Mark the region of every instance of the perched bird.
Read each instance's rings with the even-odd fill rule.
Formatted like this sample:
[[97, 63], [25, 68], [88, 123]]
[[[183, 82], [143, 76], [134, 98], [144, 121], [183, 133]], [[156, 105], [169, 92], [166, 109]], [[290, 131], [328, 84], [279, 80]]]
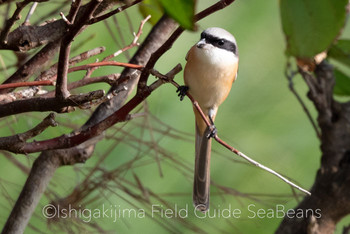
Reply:
[[195, 208], [203, 212], [208, 210], [209, 206], [210, 172], [211, 137], [215, 136], [216, 132], [214, 122], [219, 106], [227, 97], [230, 91], [231, 87], [237, 76], [238, 66], [238, 51], [236, 41], [233, 35], [221, 28], [215, 27], [204, 30], [201, 34], [201, 38], [188, 52], [186, 58], [187, 61], [184, 72], [184, 78], [185, 86], [180, 86], [178, 91], [182, 101], [184, 95], [188, 92], [197, 102], [212, 125], [209, 129], [197, 110], [194, 108], [196, 131], [195, 138], [195, 163], [193, 193], [193, 201]]

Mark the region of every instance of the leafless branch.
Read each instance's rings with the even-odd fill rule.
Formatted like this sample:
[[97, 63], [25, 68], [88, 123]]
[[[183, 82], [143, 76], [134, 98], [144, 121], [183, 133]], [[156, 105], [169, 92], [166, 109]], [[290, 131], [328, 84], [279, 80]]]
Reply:
[[[276, 176], [282, 180], [286, 183], [310, 196], [312, 194], [311, 193], [297, 185], [292, 182], [283, 176], [271, 169], [261, 164], [247, 156], [221, 139], [219, 137], [216, 133], [213, 138], [220, 144], [231, 151], [232, 152], [246, 160], [251, 164], [260, 168]], [[208, 127], [210, 129], [213, 127], [201, 109], [197, 101], [188, 93], [185, 95], [190, 99], [193, 104], [193, 105], [197, 110]], [[167, 81], [173, 84], [177, 89], [179, 86], [175, 81], [171, 80]], [[166, 81], [166, 77], [162, 77], [165, 83]], [[155, 72], [151, 70], [151, 73], [155, 74]]]
[[6, 104], [0, 105], [0, 118], [6, 116], [22, 113], [36, 111], [44, 112], [45, 111], [54, 111], [60, 113], [70, 112], [75, 109], [72, 107], [80, 106], [84, 104], [100, 98], [104, 95], [104, 90], [96, 90], [98, 91], [93, 91], [89, 93], [77, 95], [72, 95], [66, 99], [57, 99], [56, 97], [52, 98], [34, 98], [14, 101]]
[[[57, 72], [56, 87], [56, 97], [62, 99], [69, 98], [70, 94], [67, 88], [67, 77], [69, 66], [69, 60], [71, 45], [73, 38], [83, 29], [87, 22], [87, 21], [91, 19], [97, 8], [101, 4], [101, 0], [93, 0], [87, 4], [87, 8], [85, 14], [77, 20], [73, 24], [69, 25], [69, 30], [66, 35], [62, 39], [61, 45], [60, 47], [59, 60]], [[72, 13], [71, 19], [75, 18], [76, 12], [80, 7], [80, 2], [79, 0], [76, 6], [73, 2], [72, 6], [73, 10], [71, 10], [71, 15]]]
[[[28, 221], [32, 214], [55, 171], [59, 167], [65, 165], [70, 165], [85, 161], [92, 155], [96, 142], [101, 139], [89, 138], [90, 140], [69, 149], [44, 151], [41, 154], [35, 161], [29, 176], [23, 189], [4, 227], [3, 232], [15, 232], [22, 233], [27, 225]], [[81, 127], [82, 132], [93, 127], [102, 121], [122, 120], [127, 115], [129, 109], [146, 98], [150, 92], [164, 81], [158, 80], [149, 87], [144, 86], [143, 92], [139, 93], [128, 102], [124, 104], [128, 96], [137, 82], [141, 71], [129, 68], [125, 68], [120, 78], [111, 88], [110, 93], [121, 90], [117, 95], [107, 102], [102, 103], [94, 112], [86, 124]], [[164, 16], [156, 25], [137, 51], [129, 63], [144, 66], [150, 58], [150, 55], [156, 51], [169, 37], [170, 33], [174, 30], [176, 24], [170, 19]], [[21, 81], [25, 81], [35, 72], [27, 69], [27, 67], [21, 67], [19, 72], [5, 83], [17, 82]], [[45, 51], [43, 60], [39, 62], [39, 57], [34, 61], [27, 62], [26, 66], [33, 66], [40, 70], [44, 61], [50, 60]], [[86, 6], [82, 6], [77, 15], [75, 23], [79, 21], [79, 15], [87, 9]], [[60, 43], [56, 40], [56, 44], [47, 49], [51, 52], [59, 47]], [[109, 6], [117, 1], [112, 0], [103, 2], [101, 5], [105, 3]], [[113, 113], [120, 116], [104, 119], [106, 116], [115, 115]], [[74, 132], [68, 136], [73, 138], [72, 134], [79, 134], [79, 132]], [[222, 2], [234, 2], [232, 1], [219, 1]], [[145, 94], [140, 98], [139, 94]], [[60, 22], [67, 24], [61, 19]], [[191, 230], [199, 230], [194, 228]]]
[[[105, 51], [105, 47], [98, 47], [93, 49], [82, 53], [76, 56], [72, 57], [69, 61], [69, 66], [72, 66], [76, 64], [89, 58], [99, 54]], [[42, 80], [49, 80], [47, 79], [54, 80], [56, 77], [57, 73], [57, 69], [58, 63], [57, 63], [53, 65], [48, 69], [40, 74], [35, 80], [39, 81]]]
[[143, 0], [136, 0], [131, 3], [123, 6], [119, 7], [116, 9], [110, 12], [100, 16], [93, 18], [89, 20], [89, 24], [93, 24], [106, 19], [114, 15], [127, 9], [132, 6], [137, 4], [141, 2]]
[[19, 149], [17, 148], [21, 148], [21, 145], [25, 144], [26, 141], [38, 135], [43, 132], [46, 128], [51, 127], [49, 126], [55, 127], [58, 125], [55, 121], [55, 114], [51, 113], [40, 123], [37, 126], [30, 130], [26, 132], [7, 137], [0, 137], [0, 149], [7, 149], [10, 151], [15, 151]]
[[31, 0], [25, 0], [25, 1], [17, 3], [17, 7], [11, 18], [7, 20], [5, 26], [2, 30], [0, 34], [0, 44], [6, 46], [7, 42], [7, 37], [11, 28], [15, 22], [16, 21], [20, 19], [20, 13], [26, 5], [27, 5], [31, 2], [34, 2]]
[[[52, 35], [56, 35], [54, 40], [49, 41], [45, 41], [47, 42], [43, 44], [48, 44], [44, 48], [19, 68], [12, 76], [7, 79], [4, 83], [11, 83], [24, 82], [28, 80], [35, 72], [37, 72], [50, 61], [57, 52], [60, 44], [61, 39], [65, 33], [66, 27], [66, 23], [62, 20], [52, 21], [52, 24], [59, 24], [58, 28], [53, 27], [52, 31], [46, 34]], [[103, 1], [100, 5], [100, 7], [96, 10], [96, 14], [100, 14], [107, 9], [112, 6], [116, 4], [116, 1], [108, 0], [110, 1]], [[82, 6], [79, 11], [77, 17], [78, 18], [82, 17], [85, 13], [88, 6], [87, 4]], [[8, 93], [13, 90], [3, 89], [5, 90], [0, 90], [0, 94]], [[49, 23], [48, 28], [54, 26]], [[18, 38], [19, 42], [24, 40], [21, 38]], [[29, 36], [28, 34], [22, 34]], [[26, 41], [28, 39], [24, 39]]]
[[[116, 83], [116, 82], [120, 76], [120, 74], [112, 74], [110, 75], [103, 76], [97, 77], [93, 77], [87, 78], [74, 82], [68, 84], [68, 90], [72, 90], [81, 87], [91, 84], [98, 83], [102, 83], [100, 82], [106, 83], [112, 86], [112, 85]], [[56, 92], [52, 91], [45, 94], [39, 96], [41, 97], [54, 97], [55, 93]]]
[[104, 61], [107, 60], [112, 59], [110, 58], [116, 57], [122, 53], [134, 47], [139, 45], [138, 40], [142, 33], [142, 29], [144, 25], [151, 17], [150, 15], [143, 20], [142, 20], [138, 30], [137, 34], [134, 34], [134, 38], [132, 42], [132, 43], [125, 47], [117, 51], [113, 54], [103, 59]]
[[291, 71], [291, 64], [288, 62], [286, 66], [285, 73], [285, 75], [288, 80], [289, 84], [289, 88], [291, 91], [295, 96], [302, 107], [312, 125], [315, 131], [317, 136], [320, 140], [321, 137], [321, 134], [310, 112], [303, 101], [300, 96], [294, 88], [293, 81], [293, 77], [299, 72], [295, 71]]
[[29, 11], [23, 24], [24, 25], [29, 25], [29, 23], [30, 19], [34, 12], [38, 4], [38, 2], [33, 2], [33, 3]]
[[[53, 174], [58, 167], [62, 165], [73, 164], [87, 160], [92, 154], [96, 141], [87, 141], [86, 143], [66, 150], [45, 151], [37, 158], [21, 194], [18, 199], [2, 232], [17, 232], [22, 233], [28, 222], [42, 194], [45, 190]], [[143, 44], [136, 53], [131, 61], [138, 64], [143, 65], [149, 59], [149, 55], [164, 42], [175, 25], [171, 19], [163, 18], [158, 25], [155, 26]], [[109, 111], [114, 111], [120, 107], [126, 99], [133, 85], [137, 80], [138, 74], [132, 69], [125, 69], [121, 76], [126, 76], [131, 77], [130, 82], [123, 84], [125, 92], [120, 93], [106, 104], [104, 103], [98, 108], [85, 126], [86, 127], [102, 120]], [[29, 66], [40, 67], [42, 63], [36, 63], [26, 64]], [[114, 93], [114, 90], [118, 90], [121, 85], [116, 85], [109, 93]], [[109, 6], [117, 1], [112, 1], [103, 1]], [[29, 200], [33, 202], [30, 203], [26, 202]], [[30, 75], [27, 73], [18, 73], [23, 74]], [[107, 8], [102, 8], [102, 10]]]
[[0, 89], [13, 88], [21, 87], [36, 86], [51, 86], [56, 84], [52, 81], [48, 80], [44, 80], [40, 81], [27, 82], [13, 83], [0, 85]]

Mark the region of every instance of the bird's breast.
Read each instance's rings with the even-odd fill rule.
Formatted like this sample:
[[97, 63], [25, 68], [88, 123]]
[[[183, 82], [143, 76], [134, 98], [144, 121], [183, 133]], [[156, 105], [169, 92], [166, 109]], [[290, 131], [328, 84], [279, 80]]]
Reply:
[[209, 49], [202, 49], [194, 46], [188, 53], [187, 62], [184, 72], [184, 77], [185, 83], [189, 88], [190, 93], [203, 109], [209, 109], [215, 107], [217, 108], [226, 98], [236, 77], [238, 66], [238, 58], [232, 53], [225, 51], [217, 51]]

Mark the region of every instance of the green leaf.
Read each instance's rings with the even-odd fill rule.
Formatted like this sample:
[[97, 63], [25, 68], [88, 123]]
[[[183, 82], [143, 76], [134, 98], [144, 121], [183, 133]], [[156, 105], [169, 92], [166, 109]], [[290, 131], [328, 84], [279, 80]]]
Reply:
[[315, 55], [328, 49], [340, 33], [342, 28], [344, 27], [346, 16], [346, 6], [349, 0], [280, 0], [280, 9], [282, 22], [282, 26], [287, 42], [287, 54], [301, 58], [313, 58]]
[[151, 17], [149, 21], [152, 25], [155, 25], [162, 16], [164, 12], [164, 11], [158, 0], [143, 0], [139, 5], [138, 3], [139, 9], [139, 10], [144, 18], [145, 18], [149, 15], [151, 15]]
[[193, 30], [194, 28], [194, 20], [195, 4], [196, 0], [158, 0], [159, 2], [163, 7], [166, 13], [172, 18], [180, 24], [183, 28]]
[[346, 75], [339, 70], [338, 69], [334, 69], [335, 81], [335, 85], [333, 91], [334, 94], [341, 96], [350, 96], [350, 77]]
[[348, 66], [350, 66], [350, 40], [339, 40], [338, 42], [331, 47], [328, 53], [328, 56]]

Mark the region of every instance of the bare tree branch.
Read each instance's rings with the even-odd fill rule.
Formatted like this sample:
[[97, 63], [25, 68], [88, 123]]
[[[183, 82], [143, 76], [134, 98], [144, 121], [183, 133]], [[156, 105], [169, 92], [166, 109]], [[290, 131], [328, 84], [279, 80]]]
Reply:
[[289, 88], [290, 90], [295, 96], [302, 107], [312, 125], [315, 130], [316, 134], [319, 139], [321, 138], [321, 134], [314, 120], [311, 115], [310, 111], [307, 108], [300, 96], [295, 89], [293, 83], [292, 78], [298, 73], [295, 71], [290, 71], [291, 67], [290, 69], [290, 65], [289, 61], [286, 66], [285, 73], [285, 75], [288, 80], [289, 84]]
[[34, 98], [14, 101], [6, 104], [0, 105], [0, 118], [11, 115], [16, 114], [34, 111], [38, 111], [42, 112], [47, 111], [54, 111], [60, 113], [70, 112], [74, 110], [72, 107], [80, 106], [91, 101], [101, 98], [104, 94], [104, 90], [96, 90], [98, 91], [93, 91], [89, 93], [77, 95], [72, 95], [66, 99], [57, 99], [56, 97], [52, 98]]
[[[82, 144], [76, 147], [64, 150], [60, 150], [44, 151], [35, 161], [33, 167], [24, 187], [4, 227], [3, 232], [10, 231], [17, 232], [15, 231], [23, 232], [43, 193], [44, 192], [56, 169], [69, 159], [71, 159], [71, 166], [73, 164], [72, 159], [76, 159], [76, 162], [83, 162], [89, 158], [93, 152], [95, 142], [86, 142], [86, 144]], [[176, 25], [173, 20], [163, 17], [153, 29], [130, 62], [135, 64], [144, 65], [148, 60], [150, 56], [167, 38]], [[95, 111], [83, 128], [85, 128], [99, 122], [111, 113], [120, 108], [128, 96], [128, 94], [137, 81], [138, 76], [133, 69], [125, 69], [121, 76], [130, 77], [129, 82], [117, 85], [109, 92], [111, 93], [121, 85], [127, 87], [128, 90], [120, 93], [112, 99], [107, 102], [101, 104]]]
[[[25, 144], [21, 140], [18, 145], [14, 141], [10, 148], [6, 149], [5, 147], [8, 147], [8, 144], [0, 145], [0, 150], [8, 150], [14, 153], [24, 153], [24, 154], [43, 151], [48, 150], [70, 148], [74, 146], [78, 145], [86, 141], [99, 135], [107, 129], [117, 123], [129, 120], [129, 113], [151, 94], [154, 90], [165, 82], [162, 80], [158, 80], [149, 86], [149, 88], [144, 90], [143, 92], [136, 95], [127, 103], [121, 108], [117, 111], [102, 121], [95, 125], [90, 127], [83, 130], [79, 130], [68, 135], [63, 135], [59, 137], [47, 140], [41, 141], [37, 141]], [[172, 80], [176, 74], [181, 71], [181, 66], [178, 65], [173, 69], [166, 75], [167, 80]], [[41, 108], [45, 104], [43, 100], [39, 101]], [[58, 104], [54, 104], [55, 108], [57, 108]], [[70, 96], [69, 99], [63, 99], [66, 100], [70, 100], [72, 96]], [[31, 108], [33, 107], [33, 104], [30, 104]], [[53, 100], [58, 100], [54, 98]], [[1, 148], [2, 145], [4, 148]], [[74, 100], [74, 102], [78, 100]], [[1, 114], [1, 108], [0, 111]]]
[[[247, 161], [251, 164], [264, 170], [276, 176], [291, 186], [299, 190], [308, 195], [312, 194], [308, 191], [295, 184], [280, 174], [273, 170], [263, 165], [252, 159], [246, 155], [219, 138], [219, 137], [216, 132], [213, 137], [217, 142], [232, 152], [241, 157]], [[197, 101], [193, 98], [191, 94], [187, 93], [186, 94], [186, 95], [191, 101], [193, 105], [197, 110], [206, 124], [209, 129], [213, 128], [213, 126], [209, 121], [206, 116], [203, 112]], [[168, 82], [172, 84], [177, 88], [181, 87], [173, 80], [168, 80], [166, 76], [159, 75], [157, 71], [151, 70], [151, 73], [164, 80], [164, 82]]]
[[[3, 230], [5, 232], [23, 232], [41, 196], [45, 190], [56, 169], [60, 166], [69, 165], [87, 160], [92, 154], [95, 144], [99, 139], [93, 138], [84, 143], [68, 149], [62, 150], [58, 150], [44, 151], [35, 161], [32, 170]], [[132, 99], [134, 103], [129, 102], [123, 106], [124, 102], [139, 80], [140, 71], [126, 67], [122, 73], [119, 79], [113, 86], [109, 92], [112, 93], [116, 90], [123, 90], [107, 102], [102, 103], [95, 111], [86, 124], [81, 127], [81, 132], [92, 127], [104, 120], [108, 116], [115, 112], [119, 112], [121, 116], [113, 117], [107, 120], [117, 120], [128, 113], [128, 108], [132, 107], [135, 103], [138, 103], [144, 98], [137, 95]], [[170, 33], [174, 30], [176, 23], [172, 20], [166, 17], [162, 17], [162, 19], [158, 22], [132, 59], [128, 63], [144, 66], [149, 60], [151, 56], [169, 37]], [[24, 77], [16, 75], [6, 82], [18, 82], [19, 77], [24, 81], [30, 77], [33, 73], [28, 72]], [[160, 80], [151, 85], [150, 90], [144, 86], [144, 94], [148, 95], [152, 88], [155, 88], [163, 82]], [[234, 0], [220, 1], [220, 7], [224, 6], [223, 3], [232, 3]], [[76, 21], [81, 13], [85, 9], [83, 5], [77, 15]], [[103, 1], [106, 4], [111, 2], [115, 3], [115, 0]], [[26, 63], [29, 65], [42, 65], [35, 63]], [[59, 44], [56, 44], [53, 48], [58, 48]], [[120, 88], [125, 86], [125, 90]], [[42, 176], [46, 177], [41, 179]]]
[[51, 86], [56, 84], [52, 81], [48, 80], [44, 80], [42, 81], [25, 82], [17, 83], [13, 83], [0, 85], [0, 89], [13, 88], [21, 87], [36, 86]]
[[37, 126], [30, 130], [26, 132], [7, 137], [0, 137], [0, 149], [7, 149], [10, 151], [14, 151], [18, 150], [18, 147], [21, 148], [21, 145], [25, 144], [26, 141], [40, 134], [47, 128], [50, 126], [55, 127], [58, 125], [55, 121], [55, 114], [51, 113], [40, 123]]
[[[62, 28], [61, 33], [57, 35], [57, 39], [56, 39], [49, 43], [34, 56], [19, 68], [12, 76], [5, 80], [4, 84], [11, 83], [24, 82], [28, 80], [35, 72], [37, 72], [50, 61], [57, 52], [60, 44], [60, 40], [63, 36], [66, 29], [66, 23], [62, 20], [57, 20], [61, 24], [60, 28]], [[112, 0], [104, 0], [99, 6], [96, 11], [97, 16], [101, 13], [117, 3], [116, 1]], [[76, 18], [83, 17], [88, 6], [87, 4], [83, 6], [81, 6]], [[13, 89], [4, 89], [0, 90], [0, 94], [8, 93]]]
[[64, 99], [69, 98], [70, 94], [67, 88], [67, 77], [69, 66], [69, 60], [71, 45], [73, 39], [85, 26], [87, 21], [91, 19], [95, 13], [97, 7], [101, 4], [102, 0], [93, 0], [87, 4], [87, 8], [83, 16], [79, 18], [74, 22], [72, 22], [73, 18], [75, 21], [76, 12], [80, 7], [80, 1], [77, 1], [78, 4], [72, 3], [72, 8], [70, 14], [69, 20], [71, 24], [68, 26], [69, 30], [62, 39], [60, 48], [58, 68], [57, 70], [56, 89], [56, 97], [60, 99]]
[[96, 17], [93, 18], [89, 20], [89, 24], [93, 24], [106, 19], [110, 17], [127, 9], [130, 7], [139, 3], [143, 1], [141, 0], [136, 0], [128, 4], [127, 4], [112, 11], [103, 15]]
[[321, 166], [317, 173], [315, 181], [311, 189], [312, 196], [308, 196], [303, 199], [294, 210], [300, 212], [299, 216], [285, 216], [276, 233], [280, 234], [297, 233], [307, 233], [311, 230], [315, 233], [333, 233], [336, 225], [344, 216], [350, 213], [350, 159], [350, 130], [350, 123], [349, 119], [350, 113], [350, 102], [340, 103], [333, 99], [333, 95], [334, 75], [332, 66], [324, 61], [316, 66], [315, 74], [299, 69], [299, 71], [309, 88], [308, 98], [312, 101], [318, 112], [318, 117], [317, 121], [321, 131], [321, 149], [322, 153]]
[[11, 18], [7, 20], [5, 25], [0, 34], [0, 44], [1, 44], [5, 46], [7, 45], [7, 37], [9, 32], [11, 28], [15, 22], [16, 21], [20, 19], [20, 13], [26, 5], [27, 5], [31, 2], [33, 2], [33, 0], [24, 0], [23, 2], [19, 2], [15, 5], [17, 5], [17, 7]]

